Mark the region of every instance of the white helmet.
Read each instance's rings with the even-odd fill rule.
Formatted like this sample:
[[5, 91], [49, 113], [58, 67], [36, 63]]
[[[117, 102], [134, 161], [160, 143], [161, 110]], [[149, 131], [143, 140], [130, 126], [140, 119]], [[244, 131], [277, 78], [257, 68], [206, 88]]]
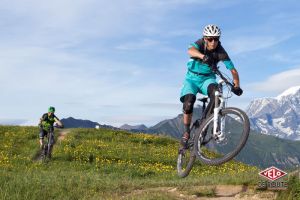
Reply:
[[205, 27], [203, 31], [203, 36], [214, 37], [220, 37], [221, 35], [221, 31], [219, 27], [215, 25], [211, 24], [210, 24], [206, 26]]

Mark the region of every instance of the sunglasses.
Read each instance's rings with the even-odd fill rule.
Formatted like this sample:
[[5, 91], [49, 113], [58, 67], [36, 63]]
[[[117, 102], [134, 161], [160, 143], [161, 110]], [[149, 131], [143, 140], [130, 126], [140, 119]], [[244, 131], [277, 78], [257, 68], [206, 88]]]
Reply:
[[206, 37], [207, 41], [212, 42], [214, 40], [216, 42], [220, 41], [219, 40], [219, 37], [207, 37], [207, 39]]

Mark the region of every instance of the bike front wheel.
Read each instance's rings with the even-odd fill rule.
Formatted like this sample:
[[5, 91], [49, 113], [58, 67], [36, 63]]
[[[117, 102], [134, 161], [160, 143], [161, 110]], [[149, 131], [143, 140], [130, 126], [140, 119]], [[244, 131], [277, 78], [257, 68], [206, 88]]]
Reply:
[[192, 146], [191, 148], [185, 149], [179, 149], [177, 161], [177, 172], [179, 177], [183, 178], [189, 175], [190, 172], [192, 168], [196, 158], [196, 154], [195, 156]]
[[[241, 150], [244, 146], [248, 138], [250, 130], [250, 124], [248, 116], [241, 110], [237, 108], [229, 107], [221, 110], [218, 116], [217, 123], [214, 123], [214, 114], [211, 114], [202, 124], [200, 128], [195, 137], [194, 143], [195, 153], [198, 159], [205, 164], [212, 165], [219, 165], [224, 163], [230, 160], [236, 156]], [[216, 128], [216, 132], [221, 134], [223, 137], [219, 137], [213, 134], [214, 130], [214, 124], [217, 124]]]

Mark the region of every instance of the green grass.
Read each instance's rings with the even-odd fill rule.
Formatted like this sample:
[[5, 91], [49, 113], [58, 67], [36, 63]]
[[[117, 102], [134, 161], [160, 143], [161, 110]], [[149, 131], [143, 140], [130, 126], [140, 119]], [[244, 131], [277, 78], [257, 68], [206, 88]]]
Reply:
[[300, 183], [299, 176], [298, 174], [291, 177], [288, 182], [288, 189], [284, 191], [280, 191], [277, 199], [280, 200], [300, 200]]
[[255, 185], [259, 180], [257, 168], [232, 161], [220, 166], [207, 166], [196, 163], [190, 175], [183, 179], [178, 178], [176, 172], [176, 164], [178, 145], [178, 141], [171, 138], [144, 134], [134, 134], [123, 131], [117, 131], [105, 129], [72, 129], [63, 141], [58, 141], [54, 147], [52, 160], [45, 163], [33, 159], [39, 147], [38, 138], [38, 128], [34, 127], [0, 126], [0, 199], [121, 199], [176, 199], [173, 193], [160, 191], [167, 187], [176, 188], [182, 192], [190, 195], [205, 196], [214, 196], [214, 190], [201, 190], [191, 186], [222, 184], [234, 184]]

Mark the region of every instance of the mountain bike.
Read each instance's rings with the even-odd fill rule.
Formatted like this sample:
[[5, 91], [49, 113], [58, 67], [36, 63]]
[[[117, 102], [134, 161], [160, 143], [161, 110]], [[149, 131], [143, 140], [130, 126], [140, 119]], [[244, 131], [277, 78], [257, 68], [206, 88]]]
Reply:
[[[186, 148], [180, 148], [178, 153], [177, 164], [178, 177], [186, 177], [190, 172], [197, 157], [202, 163], [209, 165], [220, 165], [234, 158], [241, 150], [244, 146], [248, 138], [250, 130], [250, 124], [249, 119], [245, 112], [240, 109], [233, 107], [226, 107], [227, 100], [232, 96], [230, 92], [234, 85], [221, 73], [217, 67], [213, 70], [220, 79], [218, 83], [218, 89], [215, 93], [215, 103], [213, 113], [205, 117], [203, 114], [206, 107], [207, 97], [199, 99], [203, 104], [202, 111], [202, 116], [193, 123], [191, 129], [191, 135]], [[226, 96], [223, 94], [225, 86], [228, 90], [228, 95]]]
[[55, 142], [54, 137], [54, 128], [63, 128], [63, 126], [60, 126], [55, 124], [52, 128], [50, 128], [47, 135], [46, 134], [47, 140], [47, 142], [45, 143], [43, 143], [41, 154], [41, 158], [44, 162], [48, 157], [50, 159], [52, 156], [52, 152], [53, 146]]

